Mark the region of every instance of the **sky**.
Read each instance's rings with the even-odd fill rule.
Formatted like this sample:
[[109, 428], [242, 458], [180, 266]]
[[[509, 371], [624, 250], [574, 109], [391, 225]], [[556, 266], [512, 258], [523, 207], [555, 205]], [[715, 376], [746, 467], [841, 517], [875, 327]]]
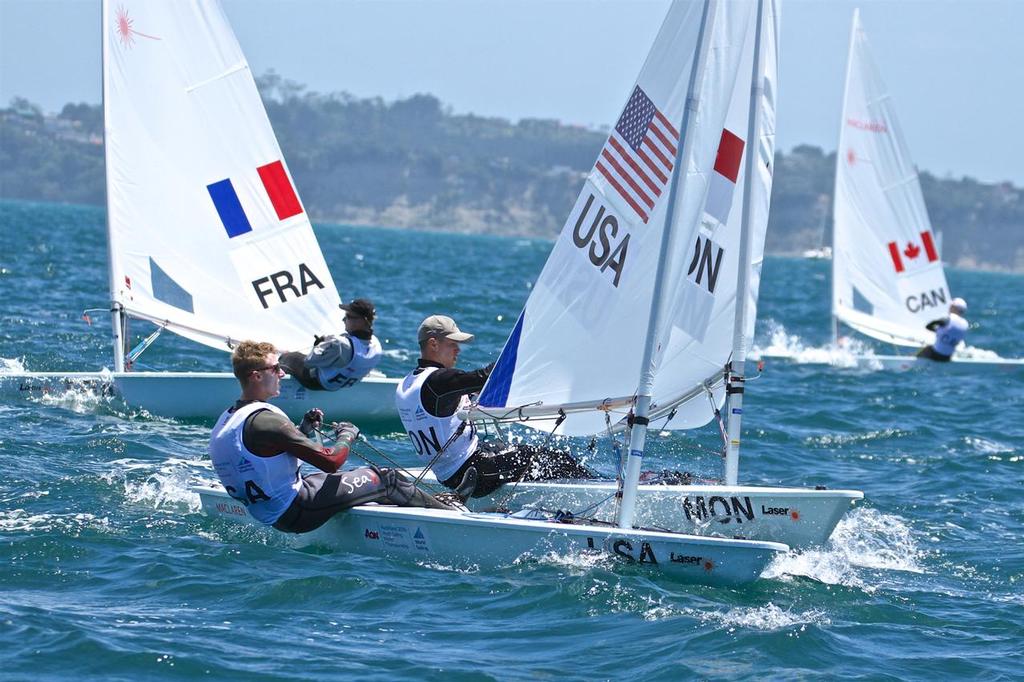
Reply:
[[[614, 124], [664, 16], [669, 0], [223, 0], [228, 16], [255, 75], [271, 70], [322, 93], [345, 91], [360, 97], [404, 98], [417, 93], [433, 93], [455, 112], [507, 118], [548, 118], [595, 127]], [[835, 150], [852, 11], [857, 5], [876, 60], [893, 99], [911, 154], [919, 168], [941, 177], [969, 176], [984, 182], [1010, 181], [1024, 187], [1024, 138], [1019, 129], [1024, 106], [1024, 0], [924, 0], [912, 1], [782, 0], [777, 145], [785, 152], [802, 143]], [[55, 113], [67, 102], [100, 102], [100, 0], [0, 0], [0, 105], [20, 95]]]

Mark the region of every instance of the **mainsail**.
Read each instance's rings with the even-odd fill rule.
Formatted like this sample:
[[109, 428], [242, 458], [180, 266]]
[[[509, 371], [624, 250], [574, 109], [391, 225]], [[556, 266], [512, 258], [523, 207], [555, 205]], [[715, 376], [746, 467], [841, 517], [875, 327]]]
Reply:
[[[653, 414], [690, 399], [668, 426], [682, 428], [701, 426], [713, 416], [709, 401], [703, 398], [705, 385], [716, 384], [714, 402], [722, 404], [721, 376], [731, 351], [736, 301], [743, 188], [743, 155], [749, 152], [747, 141], [756, 14], [756, 3], [711, 3], [704, 67], [696, 74], [703, 5], [696, 3], [673, 3], [620, 116], [586, 182], [479, 399], [480, 410], [490, 413], [515, 413], [528, 405], [533, 413], [557, 413], [559, 409], [608, 406], [626, 408], [636, 394], [641, 372], [654, 371]], [[770, 135], [756, 147], [765, 158], [764, 170], [757, 173], [755, 196], [765, 209], [756, 212], [752, 251], [755, 270], [759, 269], [770, 193], [772, 144]], [[567, 434], [596, 433], [605, 427], [604, 413], [593, 409], [571, 413], [560, 429]], [[649, 322], [657, 311], [651, 367], [641, 367]], [[666, 250], [660, 298], [655, 301], [655, 275], [662, 250]], [[773, 110], [764, 121], [774, 122], [774, 76], [763, 104]], [[691, 152], [682, 169], [674, 168], [687, 135]], [[672, 172], [680, 173], [673, 208], [668, 212]], [[765, 13], [771, 25], [770, 60], [774, 68], [774, 12]], [[692, 106], [686, 130], [682, 129], [686, 106]], [[756, 271], [749, 295], [756, 301]], [[752, 305], [746, 322], [752, 328], [755, 310]]]
[[951, 300], [938, 249], [922, 195], [919, 181], [887, 90], [869, 50], [868, 41], [855, 10], [853, 21], [836, 167], [833, 232], [833, 316], [838, 320], [873, 338], [905, 346], [919, 346], [931, 340], [925, 324], [943, 315]]
[[104, 99], [111, 289], [112, 301], [130, 315], [149, 320], [196, 341], [226, 350], [228, 340], [257, 338], [287, 349], [309, 347], [313, 334], [342, 328], [339, 296], [277, 142], [245, 58], [220, 6], [213, 0], [163, 2], [122, 0], [103, 2]]

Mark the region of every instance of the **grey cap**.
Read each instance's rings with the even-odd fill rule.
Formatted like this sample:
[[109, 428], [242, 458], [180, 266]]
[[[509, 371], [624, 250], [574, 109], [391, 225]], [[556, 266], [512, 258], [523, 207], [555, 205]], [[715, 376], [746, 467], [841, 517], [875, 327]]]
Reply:
[[424, 320], [421, 324], [418, 330], [418, 341], [422, 343], [430, 338], [446, 338], [458, 342], [469, 342], [474, 339], [474, 335], [462, 332], [457, 326], [454, 320], [450, 317], [442, 315], [432, 315]]

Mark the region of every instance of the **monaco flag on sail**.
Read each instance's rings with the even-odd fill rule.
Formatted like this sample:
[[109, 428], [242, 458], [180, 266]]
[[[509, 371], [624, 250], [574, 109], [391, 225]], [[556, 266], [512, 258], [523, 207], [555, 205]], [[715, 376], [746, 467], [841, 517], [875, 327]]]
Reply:
[[[283, 220], [303, 212], [300, 202], [281, 161], [279, 160], [256, 168], [264, 189], [279, 220]], [[252, 231], [252, 227], [230, 178], [226, 178], [208, 185], [207, 189], [229, 238], [235, 237]]]
[[[905, 247], [901, 247], [897, 241], [888, 242], [887, 246], [896, 274], [905, 272], [908, 266], [913, 267], [937, 261], [938, 257], [930, 231], [920, 231], [921, 246], [913, 241], [908, 241]], [[922, 245], [923, 248], [924, 259], [918, 260], [922, 255]]]
[[705, 208], [705, 212], [713, 217], [723, 226], [727, 223], [733, 200], [733, 196], [739, 172], [745, 142], [727, 129], [723, 129], [715, 161], [714, 170], [710, 178]]
[[640, 87], [636, 86], [597, 160], [595, 168], [643, 221], [647, 222], [671, 174], [680, 134]]

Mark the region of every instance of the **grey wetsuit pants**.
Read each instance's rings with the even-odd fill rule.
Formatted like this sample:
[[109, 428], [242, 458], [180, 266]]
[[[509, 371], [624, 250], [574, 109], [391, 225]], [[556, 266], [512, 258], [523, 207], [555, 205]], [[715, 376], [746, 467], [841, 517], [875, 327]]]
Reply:
[[378, 469], [370, 467], [362, 467], [330, 474], [319, 472], [303, 477], [300, 490], [291, 504], [272, 526], [281, 532], [303, 533], [315, 530], [336, 514], [357, 505], [373, 502], [396, 505], [446, 509], [451, 508], [416, 488], [411, 482], [393, 469]]

